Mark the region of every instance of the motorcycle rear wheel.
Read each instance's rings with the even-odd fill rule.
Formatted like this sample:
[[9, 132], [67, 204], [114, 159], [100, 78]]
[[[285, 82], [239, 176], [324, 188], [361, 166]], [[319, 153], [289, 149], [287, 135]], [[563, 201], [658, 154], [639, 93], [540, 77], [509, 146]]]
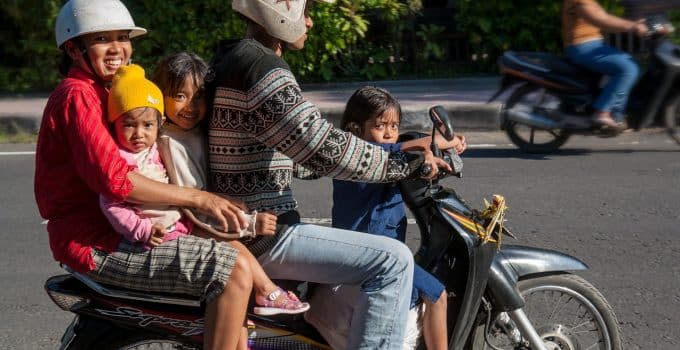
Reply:
[[197, 350], [200, 348], [186, 345], [176, 341], [164, 339], [153, 339], [150, 337], [145, 337], [141, 336], [137, 337], [125, 336], [121, 333], [118, 339], [111, 341], [102, 342], [96, 346], [96, 349], [101, 350]]
[[664, 114], [664, 122], [668, 132], [671, 137], [680, 145], [680, 94], [677, 94], [669, 100], [665, 107]]
[[[537, 128], [514, 121], [506, 119], [504, 125], [504, 130], [513, 143], [523, 151], [529, 153], [551, 153], [557, 151], [568, 139], [572, 135], [568, 132], [560, 129], [543, 129]], [[545, 89], [532, 84], [525, 84], [514, 90], [508, 99], [504, 107], [504, 111], [515, 107], [519, 105], [524, 105], [532, 110], [539, 109], [553, 109], [558, 107], [549, 106], [545, 103], [559, 103], [559, 98], [551, 94]]]
[[[591, 284], [579, 276], [567, 274], [532, 277], [518, 282], [518, 287], [526, 303], [524, 311], [531, 322], [545, 343], [548, 349], [571, 350], [581, 349], [618, 350], [622, 349], [619, 325], [612, 308], [599, 291]], [[495, 347], [504, 350], [521, 348], [513, 344], [505, 333], [494, 320], [491, 324], [488, 337]], [[480, 324], [475, 335], [475, 344], [473, 349], [486, 350], [493, 349], [486, 341], [484, 336], [485, 326]]]

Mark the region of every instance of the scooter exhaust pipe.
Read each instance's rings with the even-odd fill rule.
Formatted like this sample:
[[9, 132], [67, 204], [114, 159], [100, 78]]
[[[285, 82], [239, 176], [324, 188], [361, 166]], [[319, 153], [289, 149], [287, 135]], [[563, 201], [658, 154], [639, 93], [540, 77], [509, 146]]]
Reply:
[[560, 124], [554, 120], [550, 119], [538, 114], [533, 113], [523, 110], [515, 108], [511, 108], [504, 112], [506, 119], [532, 127], [540, 129], [556, 129], [561, 128]]

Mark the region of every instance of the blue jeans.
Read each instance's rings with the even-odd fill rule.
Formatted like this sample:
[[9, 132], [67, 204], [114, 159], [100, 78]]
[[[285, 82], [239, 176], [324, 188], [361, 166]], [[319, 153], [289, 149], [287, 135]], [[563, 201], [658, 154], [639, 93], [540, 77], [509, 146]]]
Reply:
[[[354, 309], [350, 325], [346, 349], [401, 349], [403, 341], [411, 293], [414, 264], [412, 254], [406, 245], [391, 238], [309, 224], [297, 224], [285, 231], [274, 247], [258, 258], [269, 278], [308, 281], [323, 284], [357, 286], [358, 294], [356, 299], [352, 301]], [[333, 313], [326, 316], [332, 319]]]
[[411, 308], [415, 307], [420, 298], [425, 298], [434, 304], [440, 297], [445, 288], [445, 287], [438, 279], [418, 265], [414, 265], [414, 287], [411, 299]]
[[601, 73], [609, 77], [601, 93], [593, 104], [596, 111], [611, 112], [614, 118], [619, 120], [626, 106], [629, 94], [639, 75], [639, 69], [637, 64], [630, 55], [615, 48], [607, 45], [601, 40], [595, 40], [579, 44], [569, 46], [565, 48], [565, 53], [573, 62], [583, 66], [593, 71]]

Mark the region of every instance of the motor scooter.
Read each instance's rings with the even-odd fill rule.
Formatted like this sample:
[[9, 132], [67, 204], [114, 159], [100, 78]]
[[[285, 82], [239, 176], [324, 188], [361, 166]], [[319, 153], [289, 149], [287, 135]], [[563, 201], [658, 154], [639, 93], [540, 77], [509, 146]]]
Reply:
[[[590, 120], [594, 111], [592, 104], [600, 93], [603, 75], [573, 63], [566, 57], [543, 52], [523, 52], [507, 51], [499, 58], [498, 63], [503, 76], [499, 90], [488, 101], [493, 101], [509, 88], [514, 89], [506, 101], [501, 114], [501, 127], [513, 143], [523, 151], [531, 153], [549, 153], [557, 150], [574, 134], [609, 137], [614, 135], [603, 131]], [[655, 16], [646, 20], [649, 29], [647, 45], [650, 51], [646, 69], [632, 90], [625, 110], [626, 120], [629, 127], [636, 130], [654, 125], [663, 125], [674, 140], [680, 144], [680, 48], [665, 37], [675, 29], [664, 16]]]
[[[503, 237], [514, 237], [505, 224], [505, 200], [499, 196], [483, 210], [472, 209], [455, 191], [440, 184], [441, 179], [462, 174], [462, 160], [455, 152], [439, 150], [433, 142], [431, 148], [435, 154], [450, 163], [454, 172], [441, 171], [434, 180], [403, 180], [399, 184], [405, 202], [415, 218], [421, 237], [421, 244], [414, 256], [415, 261], [445, 284], [448, 294], [448, 321], [449, 349], [497, 349], [576, 350], [584, 349], [621, 350], [620, 329], [612, 307], [595, 287], [573, 272], [587, 269], [587, 265], [576, 258], [556, 251], [524, 246], [503, 244]], [[46, 293], [61, 309], [77, 314], [61, 338], [61, 349], [200, 349], [204, 322], [203, 308], [195, 298], [170, 294], [150, 294], [99, 284], [85, 275], [69, 270], [67, 274], [50, 277], [45, 284]], [[300, 316], [260, 316], [249, 313], [249, 346], [254, 349], [331, 349], [319, 333]], [[432, 137], [437, 133], [450, 140], [454, 137], [452, 122], [442, 106], [434, 106], [429, 112], [433, 125]], [[411, 348], [424, 349], [424, 342], [421, 335]], [[424, 135], [410, 133], [402, 136], [403, 141]], [[430, 170], [423, 166], [422, 173], [427, 174]]]

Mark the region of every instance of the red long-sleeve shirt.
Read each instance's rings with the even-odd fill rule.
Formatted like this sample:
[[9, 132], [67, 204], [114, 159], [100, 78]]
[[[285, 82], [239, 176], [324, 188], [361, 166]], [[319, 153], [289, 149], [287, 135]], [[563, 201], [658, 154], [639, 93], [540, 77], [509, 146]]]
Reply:
[[99, 194], [114, 200], [124, 201], [133, 187], [126, 175], [131, 169], [119, 154], [118, 148], [107, 127], [104, 113], [108, 92], [101, 82], [82, 69], [72, 68], [67, 76], [51, 94], [44, 111], [37, 144], [34, 188], [36, 200], [41, 216], [49, 221], [47, 227], [51, 249], [55, 259], [80, 272], [87, 272], [95, 268], [91, 253], [92, 247], [109, 252], [116, 248], [121, 238], [112, 228], [99, 208]]

